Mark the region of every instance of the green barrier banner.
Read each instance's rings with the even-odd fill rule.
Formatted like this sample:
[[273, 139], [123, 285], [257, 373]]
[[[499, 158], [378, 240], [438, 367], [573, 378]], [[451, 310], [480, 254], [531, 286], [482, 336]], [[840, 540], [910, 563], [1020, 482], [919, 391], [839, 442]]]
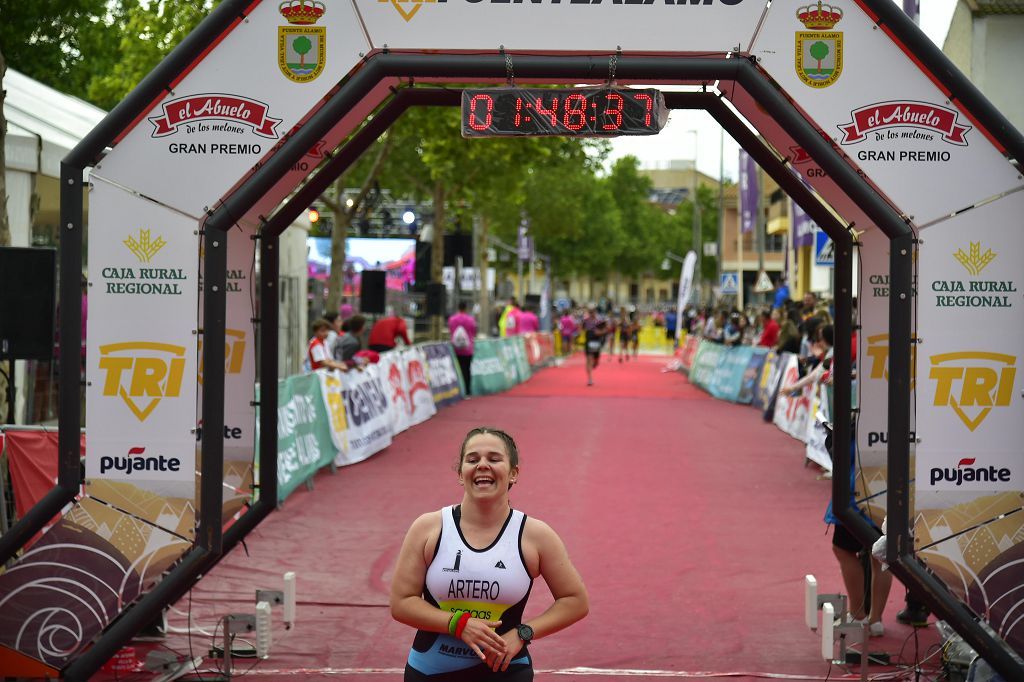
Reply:
[[504, 340], [514, 360], [518, 378], [513, 385], [527, 381], [532, 375], [532, 371], [530, 366], [523, 336], [515, 336]]
[[743, 382], [743, 378], [753, 352], [751, 346], [741, 346], [739, 347], [722, 347], [723, 352], [720, 356], [718, 366], [712, 377], [707, 390], [716, 398], [737, 403]]
[[315, 373], [290, 377], [278, 384], [278, 501], [283, 501], [303, 482], [310, 477], [321, 467], [331, 462], [336, 454], [330, 429], [331, 418], [327, 413], [321, 393], [320, 378]]
[[[514, 365], [506, 362], [504, 353], [499, 354], [499, 350], [502, 346], [502, 340], [496, 339], [477, 339], [474, 345], [474, 354], [472, 364], [472, 395], [482, 395], [500, 392], [506, 390], [515, 384], [517, 374]], [[506, 369], [511, 369], [512, 374], [510, 379]]]
[[699, 346], [690, 375], [690, 382], [705, 390], [709, 390], [709, 386], [713, 381], [726, 349], [720, 344], [702, 341]]

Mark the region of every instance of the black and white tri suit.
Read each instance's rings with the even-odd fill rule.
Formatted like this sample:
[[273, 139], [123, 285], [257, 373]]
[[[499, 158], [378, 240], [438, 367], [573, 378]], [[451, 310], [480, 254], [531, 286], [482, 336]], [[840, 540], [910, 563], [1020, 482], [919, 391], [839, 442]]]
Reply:
[[[503, 621], [497, 632], [502, 634], [516, 628], [522, 621], [523, 613], [533, 582], [526, 567], [521, 546], [526, 517], [523, 512], [511, 510], [497, 538], [487, 548], [477, 549], [469, 545], [460, 529], [461, 510], [459, 506], [448, 506], [441, 510], [442, 528], [433, 559], [427, 571], [423, 594], [427, 602], [447, 612], [458, 610], [468, 611], [474, 617], [490, 621]], [[437, 676], [435, 680], [488, 678], [489, 672], [475, 652], [463, 641], [449, 635], [419, 630], [416, 635], [406, 663], [406, 679], [422, 680], [424, 676]], [[510, 662], [509, 672], [522, 671], [525, 665], [532, 680], [532, 662], [525, 645], [514, 660]]]

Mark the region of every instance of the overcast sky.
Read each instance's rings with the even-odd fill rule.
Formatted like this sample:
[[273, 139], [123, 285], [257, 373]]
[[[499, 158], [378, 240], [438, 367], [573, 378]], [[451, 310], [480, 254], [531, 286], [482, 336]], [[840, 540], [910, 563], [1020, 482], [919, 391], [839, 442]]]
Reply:
[[[664, 128], [658, 135], [638, 137], [622, 137], [613, 139], [612, 160], [630, 154], [639, 158], [643, 167], [665, 166], [673, 159], [693, 160], [695, 147], [697, 148], [698, 169], [709, 176], [717, 177], [719, 173], [720, 127], [706, 111], [675, 110]], [[920, 0], [921, 11], [920, 24], [924, 32], [941, 48], [956, 4], [956, 0]], [[739, 147], [727, 134], [724, 139], [724, 176], [736, 180]], [[902, 5], [903, 0], [893, 0]], [[696, 136], [690, 131], [697, 130]]]

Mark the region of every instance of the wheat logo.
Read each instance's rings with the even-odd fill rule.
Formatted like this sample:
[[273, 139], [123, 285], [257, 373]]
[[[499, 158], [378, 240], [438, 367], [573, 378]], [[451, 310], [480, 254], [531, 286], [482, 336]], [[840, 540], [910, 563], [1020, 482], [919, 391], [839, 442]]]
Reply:
[[134, 236], [130, 236], [123, 242], [128, 249], [138, 258], [139, 262], [148, 263], [167, 243], [159, 234], [154, 242], [151, 237], [151, 231], [147, 229], [140, 229], [138, 239]]
[[993, 407], [1009, 407], [1015, 379], [1017, 357], [1007, 354], [979, 351], [948, 353], [930, 356], [931, 367], [929, 377], [936, 381], [935, 406], [949, 406], [972, 433], [987, 418]]
[[984, 254], [981, 253], [980, 242], [970, 242], [969, 248], [969, 252], [965, 253], [962, 249], [959, 249], [953, 254], [956, 259], [971, 275], [976, 276], [980, 274], [995, 258], [997, 254], [988, 248]]

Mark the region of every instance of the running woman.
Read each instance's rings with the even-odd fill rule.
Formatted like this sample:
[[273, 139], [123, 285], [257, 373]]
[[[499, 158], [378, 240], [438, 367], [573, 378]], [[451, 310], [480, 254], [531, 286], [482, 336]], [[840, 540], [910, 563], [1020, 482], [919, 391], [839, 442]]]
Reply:
[[[533, 641], [553, 634], [583, 618], [590, 608], [586, 589], [559, 536], [545, 523], [510, 507], [509, 492], [520, 474], [518, 452], [513, 438], [501, 430], [481, 427], [470, 430], [462, 444], [457, 469], [459, 483], [464, 489], [462, 503], [420, 516], [414, 521], [403, 542], [393, 577], [390, 601], [392, 617], [417, 629], [405, 670], [405, 681], [510, 680], [517, 682], [533, 680], [533, 660], [527, 646]], [[524, 608], [535, 578], [543, 577], [555, 601], [545, 612], [523, 623]]]

